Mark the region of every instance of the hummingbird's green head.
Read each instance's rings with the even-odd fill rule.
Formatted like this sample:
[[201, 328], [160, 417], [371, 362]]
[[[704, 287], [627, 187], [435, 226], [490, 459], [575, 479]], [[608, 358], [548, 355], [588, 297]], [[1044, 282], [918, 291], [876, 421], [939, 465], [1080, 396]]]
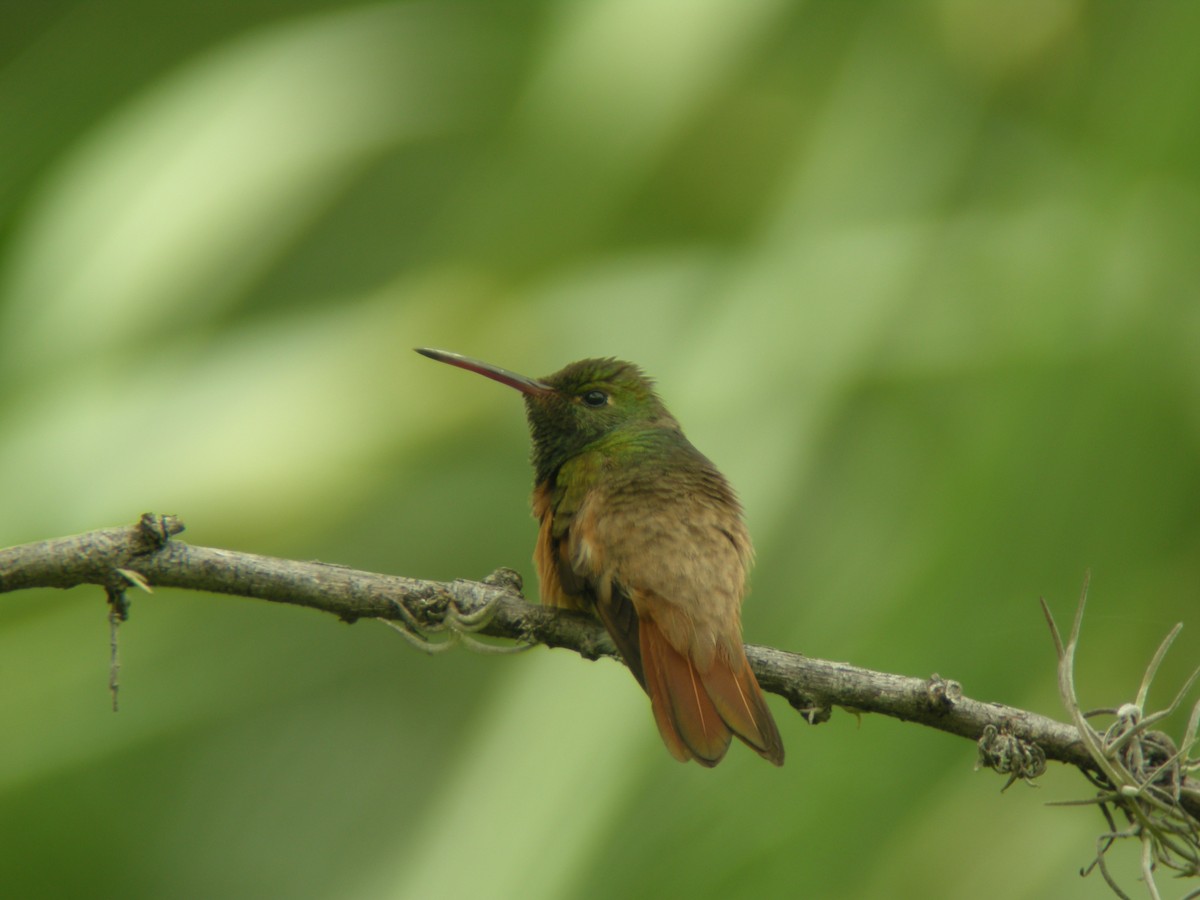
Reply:
[[655, 429], [679, 430], [679, 426], [655, 392], [653, 381], [634, 364], [610, 358], [580, 360], [539, 381], [551, 390], [525, 394], [525, 403], [533, 444], [533, 459], [539, 482], [550, 475], [567, 459], [619, 432], [637, 432]]
[[532, 379], [473, 359], [442, 351], [421, 348], [416, 351], [431, 358], [470, 370], [515, 388], [523, 392], [533, 445], [533, 460], [539, 484], [554, 473], [567, 459], [620, 432], [633, 433], [662, 429], [680, 431], [679, 426], [655, 393], [653, 382], [635, 364], [610, 358], [580, 360], [542, 379]]

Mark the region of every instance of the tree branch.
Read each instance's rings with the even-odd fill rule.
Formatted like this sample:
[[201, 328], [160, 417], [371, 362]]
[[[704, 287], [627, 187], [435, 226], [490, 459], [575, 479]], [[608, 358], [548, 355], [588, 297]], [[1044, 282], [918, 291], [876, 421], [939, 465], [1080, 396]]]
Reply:
[[[584, 615], [528, 603], [522, 598], [520, 576], [504, 569], [481, 581], [436, 582], [373, 573], [321, 562], [301, 562], [187, 544], [169, 539], [184, 529], [177, 517], [146, 514], [136, 526], [112, 528], [0, 550], [0, 593], [36, 587], [68, 588], [84, 584], [104, 586], [116, 613], [124, 609], [123, 593], [131, 587], [163, 586], [242, 596], [308, 607], [330, 613], [349, 623], [367, 617], [392, 621], [424, 641], [424, 632], [472, 633], [572, 650], [588, 659], [621, 658], [601, 625]], [[966, 697], [957, 683], [935, 675], [925, 679], [890, 674], [750, 644], [746, 652], [763, 689], [783, 696], [811, 722], [826, 721], [833, 706], [910, 721], [979, 742], [981, 764], [1018, 777], [1036, 777], [1048, 758], [1094, 773], [1097, 767], [1076, 727], [1032, 712]], [[1194, 818], [1200, 818], [1200, 781], [1187, 777], [1180, 792], [1179, 803]]]

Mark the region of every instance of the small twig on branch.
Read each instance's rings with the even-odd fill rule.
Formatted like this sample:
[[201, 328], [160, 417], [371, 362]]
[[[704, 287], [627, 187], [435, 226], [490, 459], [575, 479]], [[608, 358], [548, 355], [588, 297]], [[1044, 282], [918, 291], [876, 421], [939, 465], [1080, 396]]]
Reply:
[[[69, 588], [85, 584], [100, 585], [123, 599], [127, 587], [163, 586], [242, 596], [308, 607], [335, 615], [347, 623], [366, 618], [387, 620], [423, 640], [425, 632], [469, 633], [573, 650], [587, 659], [620, 658], [602, 626], [586, 616], [529, 603], [522, 598], [520, 576], [504, 569], [481, 581], [436, 582], [368, 572], [322, 562], [303, 562], [191, 545], [170, 539], [184, 529], [176, 517], [146, 514], [136, 526], [112, 528], [0, 550], [0, 593], [36, 587]], [[965, 696], [958, 684], [935, 675], [924, 679], [879, 672], [766, 647], [747, 645], [747, 655], [763, 689], [783, 696], [812, 723], [826, 720], [834, 706], [911, 721], [978, 742], [981, 764], [1017, 778], [1035, 778], [1048, 759], [1070, 764], [1090, 773], [1098, 772], [1097, 761], [1077, 726], [1002, 704], [981, 701]], [[1177, 789], [1181, 808], [1200, 819], [1200, 781], [1182, 774]]]

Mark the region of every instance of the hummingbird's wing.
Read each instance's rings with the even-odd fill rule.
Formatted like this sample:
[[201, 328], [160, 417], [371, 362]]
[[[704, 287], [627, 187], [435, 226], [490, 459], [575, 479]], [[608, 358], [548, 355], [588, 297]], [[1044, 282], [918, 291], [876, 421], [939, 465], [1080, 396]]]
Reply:
[[592, 613], [599, 617], [637, 681], [646, 688], [641, 657], [637, 615], [628, 593], [603, 576], [603, 554], [589, 537], [595, 526], [594, 517], [584, 506], [589, 492], [578, 487], [582, 480], [565, 478], [541, 484], [535, 490], [532, 503], [534, 515], [540, 521], [539, 534], [534, 556], [538, 572], [542, 602], [547, 605]]

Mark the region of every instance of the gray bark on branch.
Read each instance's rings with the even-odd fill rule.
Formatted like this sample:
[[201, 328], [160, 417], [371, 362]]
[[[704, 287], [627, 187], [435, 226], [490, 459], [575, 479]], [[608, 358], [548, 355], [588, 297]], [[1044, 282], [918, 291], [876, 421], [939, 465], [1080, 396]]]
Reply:
[[[437, 582], [368, 572], [322, 562], [302, 562], [188, 544], [170, 539], [184, 529], [177, 517], [146, 514], [137, 525], [97, 530], [79, 535], [0, 549], [0, 593], [32, 588], [68, 588], [91, 583], [105, 588], [116, 613], [123, 616], [125, 590], [161, 586], [241, 596], [307, 607], [329, 613], [347, 622], [371, 617], [397, 623], [410, 633], [466, 631], [514, 641], [572, 650], [587, 659], [621, 658], [601, 625], [585, 615], [531, 604], [523, 599], [519, 575], [503, 569], [482, 581]], [[885, 673], [763, 646], [747, 645], [747, 655], [763, 689], [783, 696], [812, 723], [826, 720], [834, 706], [911, 721], [978, 742], [981, 764], [1015, 776], [1034, 777], [1044, 768], [1044, 760], [1055, 760], [1094, 773], [1097, 768], [1075, 726], [1017, 708], [965, 697], [957, 683], [938, 677], [918, 678]], [[1192, 817], [1200, 818], [1200, 783], [1189, 777], [1182, 786], [1179, 803]]]

